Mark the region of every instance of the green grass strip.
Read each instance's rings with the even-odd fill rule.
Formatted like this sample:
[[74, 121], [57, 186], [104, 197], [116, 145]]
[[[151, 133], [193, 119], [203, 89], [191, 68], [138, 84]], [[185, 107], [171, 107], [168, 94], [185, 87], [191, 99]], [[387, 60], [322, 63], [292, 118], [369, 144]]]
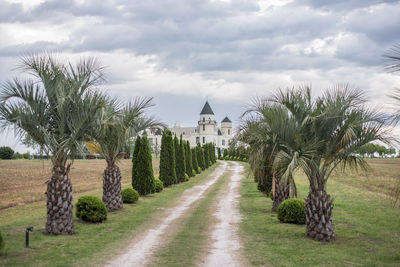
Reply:
[[[184, 220], [180, 222], [179, 230], [173, 237], [172, 241], [156, 253], [152, 266], [197, 266], [204, 254], [204, 249], [210, 233], [210, 225], [212, 225], [213, 215], [212, 217], [213, 208], [213, 204], [217, 201], [218, 193], [227, 185], [231, 172], [228, 168], [226, 171], [219, 179], [205, 194], [203, 198], [198, 203], [190, 215], [184, 218]], [[226, 167], [229, 168], [230, 164]]]

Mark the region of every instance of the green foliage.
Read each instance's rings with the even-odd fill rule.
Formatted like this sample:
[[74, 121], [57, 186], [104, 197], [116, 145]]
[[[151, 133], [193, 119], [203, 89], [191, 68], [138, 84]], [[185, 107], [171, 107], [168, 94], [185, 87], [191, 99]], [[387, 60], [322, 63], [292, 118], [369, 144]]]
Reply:
[[138, 173], [137, 171], [137, 167], [139, 163], [139, 159], [138, 156], [141, 144], [141, 137], [139, 136], [137, 136], [135, 142], [133, 154], [132, 161], [132, 187], [135, 188], [136, 184], [136, 183], [139, 179]]
[[197, 159], [197, 155], [196, 148], [192, 148], [191, 151], [192, 158], [192, 162], [193, 170], [196, 172], [194, 173], [199, 173], [199, 168]]
[[1, 231], [0, 232], [0, 251], [2, 251], [5, 246], [5, 242], [2, 236]]
[[189, 181], [189, 177], [185, 172], [185, 182], [188, 181]]
[[380, 157], [385, 157], [389, 155], [392, 155], [396, 153], [396, 150], [393, 148], [387, 148], [384, 146], [372, 143], [368, 143], [358, 148], [355, 152], [356, 153], [357, 153], [364, 157], [367, 155], [369, 157], [374, 157], [376, 152], [377, 153], [378, 153]]
[[105, 205], [98, 197], [92, 196], [83, 196], [78, 199], [78, 201], [76, 205], [76, 216], [81, 219], [85, 221], [92, 222], [101, 222], [107, 219], [107, 209]]
[[184, 141], [185, 147], [185, 151], [186, 169], [186, 175], [187, 173], [189, 177], [193, 177], [193, 170], [192, 157], [191, 152], [190, 145], [189, 141], [185, 142]]
[[204, 160], [204, 167], [207, 168], [210, 166], [209, 161], [210, 163], [209, 156], [210, 153], [209, 152], [208, 144], [204, 144], [202, 150], [203, 148]]
[[301, 199], [287, 199], [280, 204], [277, 211], [277, 216], [280, 222], [289, 223], [301, 224], [305, 224], [306, 219], [305, 210], [305, 201]]
[[10, 147], [6, 146], [2, 146], [4, 147], [0, 147], [0, 159], [12, 159], [12, 158], [14, 154], [14, 152]]
[[224, 149], [223, 154], [223, 159], [226, 159], [228, 155], [228, 149]]
[[140, 195], [144, 195], [148, 194], [152, 192], [154, 188], [154, 178], [152, 164], [152, 159], [150, 146], [146, 135], [143, 135], [140, 142], [140, 146], [137, 157], [136, 166], [136, 174], [137, 176], [135, 180], [133, 180], [132, 186]]
[[29, 155], [30, 157], [29, 153], [23, 153], [22, 155], [24, 159], [29, 159]]
[[205, 170], [205, 162], [204, 157], [203, 150], [199, 143], [198, 142], [196, 149], [197, 158], [199, 166], [202, 170]]
[[159, 178], [163, 183], [165, 187], [167, 187], [177, 182], [176, 174], [175, 165], [176, 167], [175, 158], [175, 151], [172, 138], [172, 134], [169, 130], [165, 130], [163, 133], [161, 146], [160, 161], [160, 173]]
[[127, 188], [122, 190], [122, 197], [123, 203], [135, 203], [139, 198], [139, 193], [135, 190], [131, 188]]
[[186, 164], [185, 157], [186, 159], [184, 143], [182, 139], [182, 134], [180, 137], [180, 143], [175, 135], [174, 140], [174, 142], [176, 158], [176, 172], [177, 182], [184, 182], [185, 180]]
[[158, 193], [162, 191], [164, 187], [164, 186], [163, 182], [159, 179], [155, 179], [154, 184], [154, 192], [157, 192]]
[[218, 159], [222, 160], [220, 159], [222, 159], [221, 156], [221, 149], [218, 147], [217, 151], [218, 155]]
[[273, 192], [271, 189], [269, 193], [269, 197], [272, 201], [274, 199]]
[[199, 171], [196, 173], [201, 173], [202, 171], [202, 170], [199, 166], [197, 171]]

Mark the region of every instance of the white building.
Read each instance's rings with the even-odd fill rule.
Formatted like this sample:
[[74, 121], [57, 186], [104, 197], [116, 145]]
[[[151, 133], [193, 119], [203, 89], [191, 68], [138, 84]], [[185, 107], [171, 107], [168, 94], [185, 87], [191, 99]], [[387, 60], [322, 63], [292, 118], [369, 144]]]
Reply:
[[[181, 127], [177, 125], [169, 129], [172, 133], [173, 136], [177, 135], [178, 139], [182, 133], [183, 140], [189, 140], [191, 147], [195, 147], [199, 142], [202, 145], [210, 142], [215, 144], [215, 146], [221, 148], [222, 150], [228, 147], [233, 136], [232, 127], [232, 123], [230, 119], [226, 116], [221, 122], [220, 128], [215, 120], [215, 116], [207, 100], [204, 106], [200, 113], [200, 119], [195, 127]], [[147, 131], [149, 142], [153, 145], [161, 145], [161, 140], [162, 134], [160, 130], [149, 130]]]

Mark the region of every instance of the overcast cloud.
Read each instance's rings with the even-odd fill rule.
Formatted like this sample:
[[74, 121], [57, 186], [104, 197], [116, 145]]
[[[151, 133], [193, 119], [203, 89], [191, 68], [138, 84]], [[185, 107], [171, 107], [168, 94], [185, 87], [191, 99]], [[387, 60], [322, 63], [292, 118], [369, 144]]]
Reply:
[[[367, 90], [371, 98], [371, 104], [389, 110], [387, 95], [396, 87], [400, 87], [400, 75], [387, 73], [382, 55], [392, 46], [400, 43], [400, 1], [357, 0], [323, 1], [290, 1], [276, 0], [256, 1], [234, 0], [230, 1], [180, 0], [146, 1], [100, 1], [92, 0], [34, 1], [0, 0], [0, 81], [8, 80], [19, 73], [11, 70], [18, 64], [18, 56], [45, 51], [56, 51], [68, 59], [74, 60], [82, 56], [96, 56], [107, 68], [107, 83], [102, 86], [111, 94], [125, 99], [139, 95], [154, 96], [156, 106], [151, 111], [170, 125], [176, 123], [186, 126], [195, 125], [204, 102], [208, 98], [219, 121], [227, 114], [235, 123], [243, 111], [243, 107], [252, 97], [267, 94], [278, 88], [308, 84], [312, 84], [315, 94], [338, 83], [348, 83], [354, 87]], [[16, 146], [12, 134], [2, 134], [0, 145]]]

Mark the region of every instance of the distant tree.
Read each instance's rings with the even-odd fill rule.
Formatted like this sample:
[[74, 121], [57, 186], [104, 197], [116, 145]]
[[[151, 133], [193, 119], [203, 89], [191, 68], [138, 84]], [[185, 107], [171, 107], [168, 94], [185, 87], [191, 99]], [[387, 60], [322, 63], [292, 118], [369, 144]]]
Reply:
[[154, 177], [152, 163], [152, 159], [150, 147], [146, 134], [144, 134], [140, 142], [140, 147], [137, 155], [137, 159], [136, 166], [137, 170], [136, 171], [138, 175], [136, 180], [133, 183], [133, 188], [141, 195], [145, 195], [153, 192], [154, 186]]
[[228, 155], [228, 149], [224, 149], [223, 152], [223, 158], [225, 159]]
[[208, 168], [209, 166], [209, 162], [210, 160], [209, 153], [210, 155], [209, 150], [208, 144], [209, 143], [203, 145], [203, 147], [204, 158], [205, 164], [204, 163], [205, 168]]
[[204, 157], [203, 150], [199, 143], [198, 142], [196, 149], [197, 154], [197, 158], [199, 166], [202, 170], [205, 170], [205, 162]]
[[188, 140], [186, 143], [185, 151], [186, 155], [185, 154], [186, 164], [186, 172], [189, 177], [193, 177], [193, 170], [192, 157], [190, 148], [190, 144]]
[[10, 148], [12, 147], [4, 146], [2, 147], [0, 147], [0, 159], [12, 159], [13, 155], [14, 155], [14, 151]]
[[196, 148], [192, 148], [191, 151], [192, 158], [192, 162], [193, 168], [198, 175], [199, 172], [198, 167], [199, 169], [199, 167], [197, 159], [197, 155]]
[[182, 140], [182, 134], [180, 137], [180, 143], [177, 138], [175, 134], [174, 143], [174, 145], [176, 148], [175, 152], [176, 156], [176, 171], [177, 181], [178, 183], [186, 181], [185, 180], [185, 174], [186, 166], [185, 157], [185, 153], [184, 144]]
[[175, 151], [171, 132], [169, 130], [165, 130], [162, 137], [161, 147], [160, 162], [160, 172], [159, 179], [163, 182], [165, 187], [167, 187], [177, 182], [175, 166], [176, 165], [175, 160]]

